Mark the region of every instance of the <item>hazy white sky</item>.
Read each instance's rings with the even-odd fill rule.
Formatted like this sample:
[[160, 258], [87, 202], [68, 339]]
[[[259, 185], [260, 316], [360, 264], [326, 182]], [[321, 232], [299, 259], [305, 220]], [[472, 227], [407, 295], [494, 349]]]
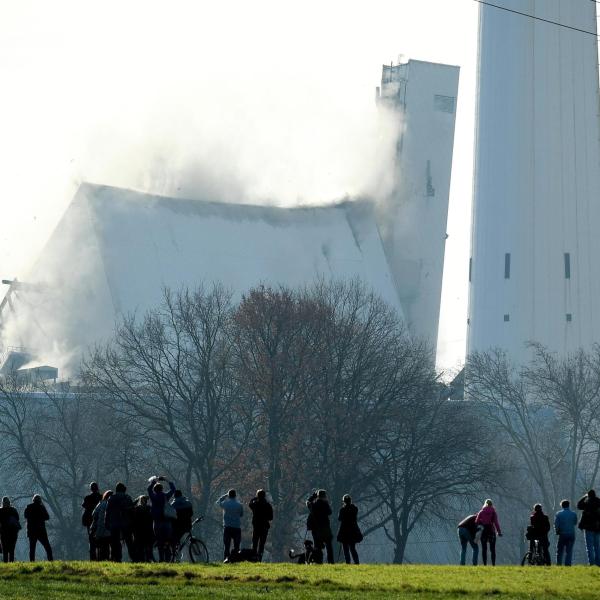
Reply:
[[461, 73], [439, 348], [442, 367], [455, 367], [464, 354], [475, 95], [477, 4], [471, 0], [272, 1], [130, 0], [0, 0], [0, 159], [2, 182], [0, 221], [0, 277], [24, 277], [82, 180], [186, 196], [215, 195], [225, 200], [296, 202], [324, 201], [369, 190], [376, 169], [374, 88], [379, 83], [382, 63], [396, 62], [400, 56], [460, 65]]

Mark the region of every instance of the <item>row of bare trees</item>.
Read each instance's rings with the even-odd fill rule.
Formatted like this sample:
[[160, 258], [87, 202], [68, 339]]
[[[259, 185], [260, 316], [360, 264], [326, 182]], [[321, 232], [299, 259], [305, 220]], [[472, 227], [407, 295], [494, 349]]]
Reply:
[[357, 281], [341, 283], [319, 282], [305, 289], [256, 287], [235, 303], [230, 292], [219, 285], [193, 290], [165, 291], [162, 304], [141, 316], [131, 315], [120, 322], [110, 343], [93, 349], [84, 360], [78, 385], [36, 391], [16, 380], [0, 382], [0, 430], [4, 437], [2, 472], [11, 472], [13, 489], [40, 491], [48, 503], [66, 556], [82, 554], [84, 537], [79, 522], [79, 503], [87, 481], [98, 478], [103, 486], [122, 478], [130, 489], [143, 490], [145, 478], [158, 472], [168, 474], [193, 500], [197, 513], [209, 515], [204, 535], [218, 541], [218, 514], [212, 504], [231, 485], [247, 498], [256, 488], [265, 486], [272, 498], [276, 516], [270, 536], [272, 557], [280, 560], [304, 530], [304, 500], [313, 488], [326, 487], [335, 507], [343, 494], [349, 492], [360, 506], [364, 533], [383, 532], [391, 542], [394, 562], [404, 561], [407, 542], [415, 527], [448, 514], [463, 499], [493, 483], [499, 471], [493, 449], [486, 442], [495, 432], [471, 403], [447, 401], [428, 347], [408, 334], [393, 308]]

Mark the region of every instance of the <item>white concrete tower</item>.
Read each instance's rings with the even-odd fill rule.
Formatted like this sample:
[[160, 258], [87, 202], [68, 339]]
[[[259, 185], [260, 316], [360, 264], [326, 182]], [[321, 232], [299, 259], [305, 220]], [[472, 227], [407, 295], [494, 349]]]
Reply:
[[383, 67], [381, 90], [377, 89], [379, 105], [393, 112], [392, 116], [399, 124], [393, 192], [383, 205], [379, 220], [379, 225], [387, 257], [410, 330], [428, 341], [434, 348], [437, 342], [450, 184], [459, 75], [459, 67], [413, 60], [405, 63]]
[[[539, 18], [532, 18], [490, 6], [480, 7], [478, 109], [469, 310], [468, 353], [501, 346], [516, 363], [527, 358], [526, 341], [539, 341], [561, 354], [600, 341], [600, 168], [598, 66], [597, 37], [574, 29], [596, 33], [596, 4], [588, 0], [494, 0], [494, 4]], [[553, 21], [575, 29], [546, 22]]]

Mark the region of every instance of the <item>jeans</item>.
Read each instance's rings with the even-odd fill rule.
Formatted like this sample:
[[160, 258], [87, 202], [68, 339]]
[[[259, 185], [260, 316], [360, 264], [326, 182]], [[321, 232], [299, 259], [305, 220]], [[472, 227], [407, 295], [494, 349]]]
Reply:
[[469, 531], [465, 528], [461, 527], [462, 528], [458, 528], [458, 534], [461, 545], [461, 551], [460, 564], [464, 566], [466, 563], [466, 557], [467, 547], [470, 543], [472, 550], [472, 563], [475, 567], [478, 563], [478, 556], [479, 548], [478, 544], [474, 541], [473, 537]]
[[484, 565], [487, 565], [487, 548], [489, 543], [491, 559], [492, 566], [495, 566], [496, 560], [496, 534], [494, 530], [490, 527], [484, 527], [481, 538], [482, 552], [482, 560]]
[[355, 564], [359, 564], [359, 559], [358, 554], [356, 550], [356, 543], [344, 543], [342, 544], [344, 556], [346, 564], [351, 564], [351, 555]]
[[230, 549], [232, 540], [233, 541], [234, 549], [233, 547], [234, 552], [238, 552], [240, 548], [241, 540], [241, 529], [237, 528], [229, 527], [225, 526], [223, 535], [224, 551], [224, 559], [228, 559], [230, 555]]
[[589, 530], [585, 530], [585, 542], [589, 565], [593, 565], [600, 566], [600, 532], [597, 532]]
[[131, 532], [127, 529], [119, 529], [111, 529], [110, 546], [111, 561], [116, 562], [122, 562], [122, 549], [121, 540], [124, 540], [127, 548], [130, 560], [131, 560], [134, 553], [133, 546], [133, 540]]
[[572, 566], [572, 559], [573, 551], [575, 540], [575, 534], [571, 535], [559, 534], [558, 539], [557, 545], [556, 564], [560, 566], [563, 564], [563, 553], [565, 554], [565, 558], [564, 563], [565, 566]]

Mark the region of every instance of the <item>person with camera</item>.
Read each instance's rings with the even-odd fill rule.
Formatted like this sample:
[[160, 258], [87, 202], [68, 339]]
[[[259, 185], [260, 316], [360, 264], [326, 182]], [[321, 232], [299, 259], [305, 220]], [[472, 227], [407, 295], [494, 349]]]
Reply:
[[92, 515], [95, 508], [102, 500], [102, 495], [96, 482], [91, 482], [89, 486], [90, 493], [84, 497], [82, 505], [83, 510], [82, 517], [82, 524], [86, 529], [88, 534], [89, 550], [89, 555], [90, 561], [98, 561], [98, 550], [93, 533], [91, 532], [91, 528], [93, 521]]
[[169, 501], [175, 492], [176, 488], [173, 482], [168, 481], [169, 491], [165, 493], [162, 481], [167, 481], [164, 476], [154, 476], [149, 479], [148, 494], [152, 504], [151, 511], [154, 527], [154, 533], [157, 545], [159, 557], [159, 562], [164, 562], [170, 560], [172, 550], [173, 528], [173, 522], [177, 517], [177, 512], [170, 506]]
[[315, 492], [307, 499], [306, 503], [309, 513], [307, 524], [307, 529], [311, 531], [315, 547], [322, 551], [325, 547], [327, 552], [327, 563], [334, 564], [334, 557], [332, 541], [333, 537], [329, 518], [332, 513], [332, 510], [328, 500], [326, 491], [322, 489]]
[[355, 545], [363, 540], [363, 536], [358, 524], [357, 515], [358, 517], [358, 510], [357, 506], [353, 504], [350, 495], [346, 494], [342, 498], [343, 504], [338, 513], [338, 520], [340, 524], [336, 540], [342, 544], [343, 551], [346, 564], [351, 564], [351, 556], [355, 564], [359, 564], [359, 558]]
[[591, 489], [585, 496], [580, 499], [577, 505], [577, 509], [582, 511], [581, 518], [578, 527], [584, 531], [585, 537], [585, 543], [589, 566], [595, 565], [600, 567], [600, 500], [597, 496], [595, 490]]
[[37, 542], [40, 542], [46, 553], [48, 562], [53, 560], [53, 553], [50, 545], [46, 528], [46, 522], [50, 517], [40, 495], [36, 494], [32, 497], [32, 502], [25, 508], [24, 517], [27, 523], [27, 534], [29, 541], [29, 557], [31, 562], [35, 562], [35, 557]]
[[250, 501], [249, 506], [252, 513], [252, 524], [253, 528], [252, 539], [252, 546], [255, 553], [257, 553], [261, 561], [263, 555], [267, 537], [270, 527], [270, 523], [273, 519], [273, 510], [272, 506], [268, 501], [266, 497], [266, 493], [264, 489], [258, 489], [255, 497]]
[[239, 553], [241, 542], [241, 518], [243, 515], [243, 507], [237, 498], [237, 494], [235, 489], [230, 489], [227, 494], [220, 497], [216, 504], [223, 510], [223, 533], [224, 555], [224, 562], [229, 562], [231, 544], [233, 541], [234, 553]]

